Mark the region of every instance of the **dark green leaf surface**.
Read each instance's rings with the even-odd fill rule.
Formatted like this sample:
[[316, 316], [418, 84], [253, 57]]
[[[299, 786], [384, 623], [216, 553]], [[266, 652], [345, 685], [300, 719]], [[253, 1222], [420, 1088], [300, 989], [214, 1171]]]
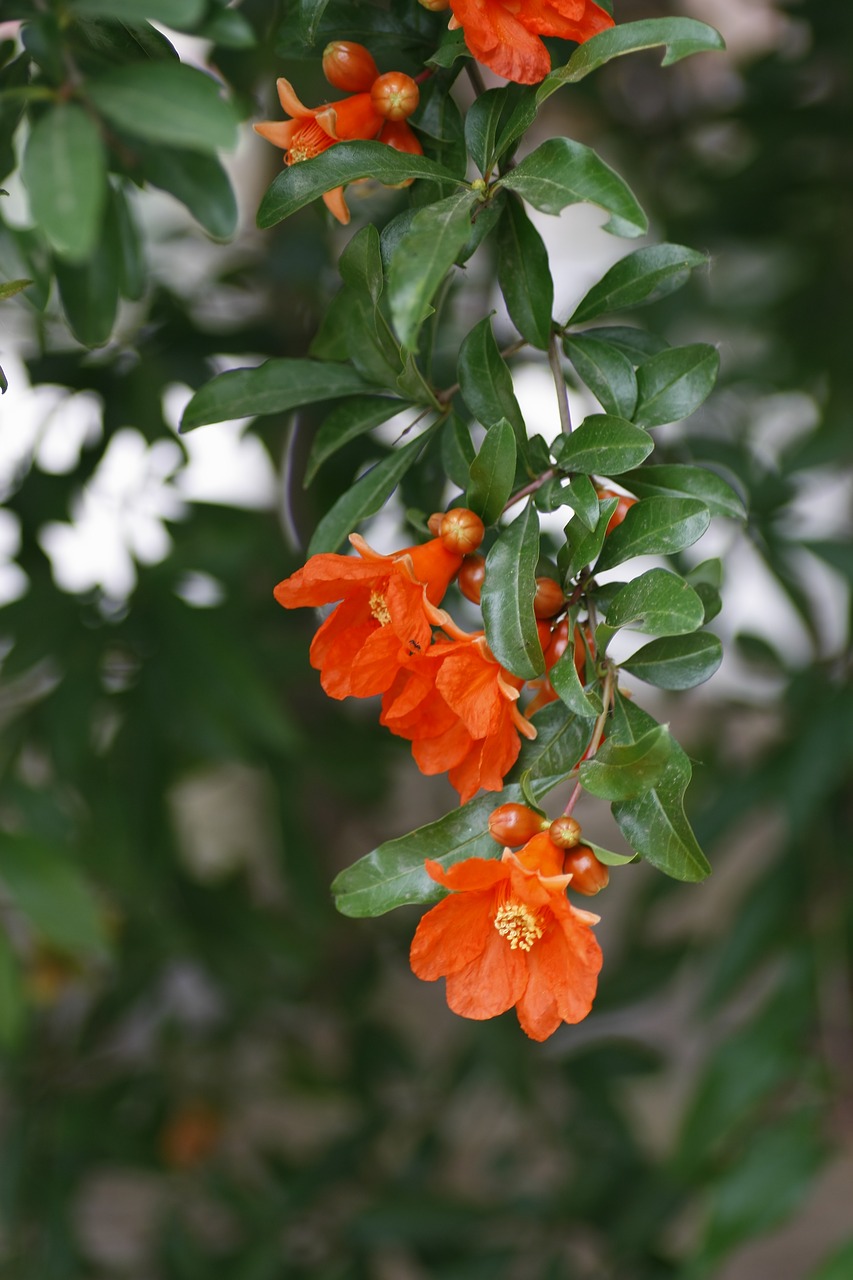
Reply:
[[606, 414], [629, 420], [633, 417], [637, 400], [637, 382], [632, 361], [622, 351], [593, 337], [572, 335], [564, 340], [564, 348], [576, 371], [599, 401]]
[[233, 235], [237, 225], [238, 213], [237, 202], [226, 171], [215, 156], [167, 146], [154, 147], [136, 144], [142, 172], [148, 182], [172, 195], [182, 203], [210, 236], [218, 240], [227, 240]]
[[579, 474], [573, 477], [568, 487], [563, 489], [563, 504], [571, 507], [587, 530], [591, 532], [595, 530], [597, 526], [600, 512], [598, 495], [592, 482], [587, 475]]
[[240, 417], [279, 413], [303, 405], [348, 395], [358, 395], [376, 391], [375, 387], [365, 382], [355, 370], [345, 365], [301, 359], [270, 359], [258, 367], [232, 370], [216, 376], [200, 388], [185, 409], [181, 425], [182, 432], [213, 423]]
[[78, 265], [56, 258], [53, 264], [61, 302], [70, 327], [76, 338], [85, 345], [93, 348], [105, 345], [109, 341], [117, 313], [119, 298], [119, 284], [121, 277], [121, 245], [114, 210], [108, 206], [102, 234], [88, 261]]
[[468, 152], [482, 175], [486, 176], [492, 169], [494, 162], [496, 132], [503, 111], [507, 103], [508, 91], [506, 87], [487, 90], [476, 99], [466, 113], [464, 131]]
[[511, 320], [522, 336], [535, 347], [546, 351], [550, 338], [554, 291], [547, 250], [538, 231], [528, 217], [520, 200], [512, 195], [506, 202], [497, 230], [497, 267], [499, 283]]
[[89, 16], [101, 16], [117, 18], [129, 23], [148, 21], [158, 21], [177, 29], [190, 29], [196, 25], [204, 14], [206, 7], [205, 0], [71, 0], [71, 12]]
[[632, 743], [615, 742], [609, 739], [600, 747], [595, 757], [580, 763], [579, 780], [586, 791], [602, 799], [613, 801], [630, 799], [647, 793], [661, 778], [672, 754], [673, 743], [668, 727], [657, 725]]
[[420, 328], [429, 313], [430, 303], [444, 277], [455, 261], [470, 232], [470, 213], [477, 196], [468, 189], [455, 193], [444, 200], [426, 206], [415, 216], [408, 231], [395, 249], [391, 262], [388, 287], [392, 320], [396, 332], [403, 346], [414, 350]]
[[640, 498], [664, 495], [700, 499], [713, 515], [718, 515], [740, 520], [745, 519], [746, 513], [743, 501], [727, 481], [708, 468], [678, 464], [652, 465], [623, 474], [621, 483]]
[[350, 441], [380, 425], [410, 406], [408, 402], [396, 398], [373, 396], [362, 396], [345, 402], [333, 409], [320, 426], [314, 439], [306, 466], [305, 485], [310, 484], [321, 464]]
[[22, 162], [22, 175], [28, 190], [32, 214], [56, 253], [71, 263], [79, 263], [89, 258], [98, 240], [107, 190], [105, 155], [99, 129], [82, 107], [67, 103], [52, 107], [37, 120], [30, 133]]
[[[651, 864], [674, 879], [699, 882], [710, 873], [710, 867], [684, 814], [683, 797], [692, 775], [689, 760], [678, 744], [672, 739], [670, 756], [664, 772], [651, 791], [641, 796], [612, 803], [612, 813], [629, 845]], [[626, 700], [618, 697], [609, 741], [627, 744], [635, 743], [656, 726], [653, 718]]]
[[610, 603], [606, 615], [607, 628], [611, 630], [627, 626], [634, 630], [661, 635], [681, 635], [697, 630], [702, 624], [704, 616], [702, 604], [696, 592], [679, 576], [664, 569], [656, 568], [645, 572], [622, 587]]
[[594, 529], [590, 531], [585, 523], [577, 518], [570, 521], [565, 528], [566, 544], [558, 551], [558, 565], [566, 590], [571, 591], [570, 583], [582, 568], [593, 563], [599, 555], [606, 536], [607, 525], [616, 508], [618, 499], [614, 497], [599, 501], [599, 516]]
[[206, 153], [233, 148], [237, 139], [237, 118], [232, 106], [221, 97], [219, 85], [213, 78], [189, 66], [162, 61], [132, 63], [87, 82], [86, 92], [93, 105], [112, 123], [133, 136], [175, 147]]
[[511, 493], [516, 469], [516, 448], [515, 435], [511, 426], [504, 418], [488, 429], [479, 451], [470, 465], [467, 489], [467, 506], [478, 514], [487, 526], [496, 523]]
[[502, 531], [488, 553], [481, 602], [486, 638], [490, 648], [498, 662], [514, 674], [525, 679], [533, 679], [544, 672], [544, 661], [533, 609], [533, 599], [536, 591], [535, 576], [540, 553], [538, 512], [532, 502], [528, 502], [522, 514]]
[[558, 214], [566, 207], [577, 202], [588, 202], [600, 206], [611, 215], [604, 228], [614, 234], [631, 237], [644, 234], [648, 227], [646, 216], [625, 182], [587, 146], [567, 138], [552, 138], [542, 144], [515, 167], [500, 183], [504, 188], [515, 191], [535, 207], [548, 214]]
[[534, 720], [539, 735], [534, 741], [523, 741], [519, 758], [502, 792], [480, 795], [444, 817], [405, 836], [386, 842], [338, 875], [332, 886], [337, 909], [349, 917], [377, 916], [402, 904], [435, 902], [444, 892], [427, 874], [423, 864], [428, 857], [446, 867], [467, 857], [500, 858], [502, 849], [488, 833], [488, 818], [498, 803], [524, 801], [519, 778], [529, 770], [529, 782], [539, 799], [569, 774], [587, 745], [591, 723], [570, 715], [560, 703], [554, 703], [540, 710]]
[[339, 270], [344, 283], [365, 292], [374, 304], [378, 303], [384, 288], [384, 275], [381, 254], [379, 233], [373, 225], [369, 224], [354, 235], [341, 254], [339, 261]]
[[568, 709], [576, 715], [586, 718], [596, 717], [602, 710], [601, 698], [596, 690], [585, 692], [574, 663], [574, 646], [571, 642], [549, 672], [549, 678], [552, 686]]
[[604, 314], [651, 303], [681, 287], [687, 280], [692, 269], [707, 263], [707, 255], [679, 245], [665, 243], [636, 250], [617, 262], [583, 298], [570, 319], [570, 324], [580, 324]]
[[499, 351], [492, 332], [490, 317], [486, 317], [471, 330], [462, 343], [458, 363], [458, 377], [462, 396], [470, 412], [486, 427], [493, 426], [502, 419], [508, 420], [515, 431], [517, 447], [523, 452], [526, 442], [526, 429], [520, 408], [514, 394], [511, 375]]
[[624, 519], [608, 536], [597, 566], [599, 570], [613, 568], [636, 556], [647, 554], [672, 554], [695, 543], [709, 527], [710, 514], [703, 502], [692, 498], [653, 497], [641, 500], [629, 509]]
[[543, 81], [536, 95], [540, 103], [563, 84], [577, 82], [615, 57], [659, 46], [666, 46], [662, 66], [668, 66], [688, 56], [701, 52], [722, 50], [726, 47], [723, 38], [713, 27], [695, 19], [680, 17], [668, 17], [619, 24], [591, 38], [576, 49], [566, 66], [555, 71]]
[[568, 471], [607, 476], [617, 476], [635, 467], [654, 450], [654, 442], [644, 430], [621, 418], [609, 415], [591, 415], [570, 435], [558, 437], [551, 449], [560, 467]]
[[642, 647], [627, 660], [621, 663], [621, 668], [648, 683], [660, 688], [672, 691], [689, 689], [706, 681], [716, 672], [722, 660], [722, 645], [717, 637], [706, 632], [696, 632], [691, 634], [659, 638]]
[[716, 349], [704, 343], [665, 350], [643, 363], [637, 369], [638, 401], [634, 417], [637, 422], [647, 427], [683, 420], [694, 412], [705, 400], [714, 386], [719, 368], [719, 357]]

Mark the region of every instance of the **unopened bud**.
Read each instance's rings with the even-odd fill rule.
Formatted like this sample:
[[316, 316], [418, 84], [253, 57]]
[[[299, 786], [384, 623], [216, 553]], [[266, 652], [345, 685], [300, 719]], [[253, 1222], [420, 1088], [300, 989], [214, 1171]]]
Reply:
[[355, 93], [369, 91], [379, 75], [378, 67], [369, 51], [361, 44], [349, 41], [332, 41], [325, 47], [322, 60], [323, 71], [329, 83], [340, 89], [350, 93]]
[[464, 555], [476, 551], [482, 542], [485, 531], [483, 523], [479, 516], [468, 508], [455, 508], [445, 514], [441, 522], [439, 534], [446, 550]]
[[399, 121], [407, 119], [417, 108], [419, 100], [419, 88], [411, 77], [401, 72], [389, 72], [378, 77], [373, 83], [371, 89], [371, 103], [378, 114], [391, 121]]
[[577, 821], [569, 816], [562, 816], [552, 821], [549, 833], [552, 842], [558, 847], [565, 850], [571, 849], [578, 845], [580, 838], [581, 828]]
[[609, 868], [599, 860], [588, 846], [580, 844], [565, 855], [563, 867], [564, 874], [572, 874], [572, 879], [569, 888], [586, 896], [593, 896], [609, 884]]
[[550, 577], [536, 577], [536, 592], [533, 603], [534, 612], [536, 617], [542, 619], [551, 618], [565, 606], [565, 597], [560, 585]]
[[548, 829], [549, 820], [521, 803], [507, 803], [495, 809], [489, 817], [489, 833], [499, 844], [514, 847], [525, 844], [534, 836]]
[[474, 604], [479, 604], [485, 576], [485, 558], [480, 555], [475, 554], [465, 556], [458, 574], [457, 581], [459, 588], [464, 596]]

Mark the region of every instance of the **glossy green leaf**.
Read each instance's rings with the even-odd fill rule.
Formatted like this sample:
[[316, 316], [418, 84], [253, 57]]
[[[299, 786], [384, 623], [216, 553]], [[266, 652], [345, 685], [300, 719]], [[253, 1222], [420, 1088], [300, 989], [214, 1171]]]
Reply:
[[706, 344], [693, 344], [666, 350], [644, 362], [637, 368], [638, 402], [634, 417], [636, 422], [649, 427], [682, 420], [694, 412], [705, 400], [715, 384], [719, 367], [719, 356], [716, 349]]
[[591, 849], [598, 861], [607, 866], [623, 866], [631, 863], [637, 861], [637, 854], [619, 854], [601, 847], [590, 840], [584, 835], [583, 842], [587, 847]]
[[521, 514], [502, 531], [486, 557], [486, 570], [481, 599], [486, 639], [492, 652], [499, 663], [515, 675], [527, 679], [535, 678], [544, 672], [544, 661], [533, 609], [533, 601], [536, 590], [535, 577], [540, 554], [538, 513], [532, 502], [528, 502]]
[[361, 178], [373, 178], [388, 185], [396, 185], [412, 178], [423, 178], [460, 185], [451, 172], [427, 158], [398, 151], [378, 141], [353, 141], [339, 143], [307, 161], [284, 168], [276, 177], [261, 201], [257, 217], [258, 226], [264, 229], [270, 228], [334, 188]]
[[577, 82], [615, 57], [659, 46], [666, 46], [662, 66], [668, 66], [688, 56], [702, 52], [724, 50], [725, 43], [721, 35], [711, 26], [695, 19], [679, 17], [669, 17], [623, 23], [598, 34], [579, 46], [564, 67], [553, 72], [545, 79], [537, 92], [537, 96], [541, 102], [563, 84]]
[[597, 526], [600, 512], [598, 496], [594, 486], [588, 476], [583, 474], [579, 474], [573, 477], [568, 487], [563, 489], [563, 504], [571, 507], [587, 530], [591, 532], [595, 530]]
[[403, 346], [414, 350], [420, 328], [429, 313], [431, 301], [447, 272], [452, 266], [469, 235], [471, 210], [478, 197], [469, 190], [463, 190], [420, 210], [395, 250], [391, 263], [388, 285], [392, 323]]
[[119, 288], [121, 296], [132, 301], [137, 301], [143, 296], [146, 285], [146, 265], [142, 240], [142, 234], [134, 219], [130, 205], [123, 190], [117, 187], [110, 187], [109, 197], [116, 226], [120, 260]]
[[580, 762], [579, 779], [586, 792], [603, 799], [613, 801], [630, 799], [647, 793], [662, 777], [672, 753], [672, 739], [667, 726], [657, 725], [630, 744], [606, 740], [593, 758]]
[[704, 613], [701, 601], [695, 591], [679, 576], [667, 570], [654, 568], [638, 576], [619, 590], [610, 603], [606, 615], [607, 628], [611, 630], [623, 627], [656, 635], [681, 635], [695, 631], [702, 625]]
[[487, 430], [484, 440], [476, 456], [470, 465], [466, 499], [466, 505], [478, 514], [487, 526], [496, 523], [504, 508], [512, 490], [516, 468], [516, 443], [513, 429], [506, 419], [501, 419]]
[[459, 419], [455, 414], [451, 414], [443, 429], [441, 439], [441, 455], [444, 468], [451, 481], [461, 490], [466, 490], [469, 482], [469, 468], [475, 457], [475, 449], [468, 426]]
[[554, 456], [559, 466], [567, 471], [606, 476], [617, 476], [635, 467], [654, 450], [654, 443], [646, 431], [621, 418], [609, 415], [591, 415], [570, 434], [559, 437], [552, 446]]
[[132, 62], [86, 82], [87, 98], [110, 122], [133, 136], [174, 147], [207, 153], [233, 148], [237, 140], [237, 118], [233, 107], [220, 96], [220, 85], [211, 77], [188, 65], [162, 61]]
[[49, 108], [32, 127], [22, 161], [22, 176], [28, 190], [32, 214], [54, 251], [68, 262], [79, 263], [90, 258], [101, 232], [103, 211], [107, 192], [105, 153], [99, 129], [83, 108], [72, 103], [64, 103]]
[[352, 440], [387, 421], [398, 413], [410, 407], [409, 402], [394, 398], [374, 396], [361, 396], [344, 402], [332, 410], [320, 426], [314, 439], [306, 466], [305, 485], [309, 485], [323, 462]]
[[499, 351], [492, 332], [490, 317], [485, 317], [468, 334], [461, 345], [458, 363], [458, 377], [462, 396], [470, 412], [486, 427], [493, 426], [502, 419], [509, 421], [515, 433], [517, 447], [523, 452], [526, 441], [526, 429], [520, 408], [514, 394], [511, 375]]
[[216, 376], [200, 388], [191, 399], [184, 412], [180, 431], [185, 432], [201, 426], [236, 418], [278, 413], [306, 404], [346, 396], [375, 392], [375, 387], [365, 382], [355, 370], [346, 365], [295, 358], [270, 359], [258, 367], [231, 370]]
[[[665, 770], [652, 789], [639, 797], [614, 802], [611, 806], [613, 815], [629, 845], [649, 863], [673, 878], [685, 881], [702, 881], [710, 872], [710, 866], [697, 841], [684, 812], [683, 798], [692, 775], [690, 762], [678, 744], [671, 739], [671, 750]], [[635, 743], [656, 726], [653, 718], [625, 699], [618, 697], [608, 741], [629, 745]]]
[[558, 566], [563, 578], [564, 587], [569, 591], [572, 581], [582, 568], [595, 562], [607, 535], [606, 531], [609, 520], [616, 508], [618, 500], [614, 498], [599, 500], [599, 517], [593, 530], [589, 530], [586, 524], [578, 518], [571, 520], [565, 527], [565, 543], [558, 553]]
[[136, 144], [142, 174], [148, 182], [173, 196], [183, 204], [209, 235], [218, 240], [227, 240], [235, 233], [238, 219], [237, 202], [227, 173], [217, 158], [200, 152], [164, 146], [154, 147]]
[[339, 261], [339, 270], [344, 283], [367, 294], [373, 303], [377, 304], [384, 288], [384, 275], [381, 255], [379, 233], [372, 224], [368, 224], [355, 234], [341, 253]]
[[508, 87], [502, 87], [488, 90], [477, 98], [468, 109], [465, 119], [464, 133], [467, 150], [481, 174], [485, 176], [491, 173], [495, 158], [495, 140], [500, 119], [508, 100]]
[[648, 228], [647, 218], [626, 183], [588, 147], [571, 139], [561, 137], [547, 140], [521, 161], [500, 183], [506, 189], [515, 191], [535, 207], [548, 214], [558, 214], [566, 207], [577, 202], [588, 202], [600, 206], [611, 215], [604, 228], [614, 234], [631, 237], [644, 234]]
[[337, 551], [358, 523], [376, 513], [388, 499], [406, 473], [418, 459], [436, 429], [435, 425], [404, 446], [396, 448], [358, 479], [333, 505], [320, 521], [309, 543], [308, 555]]
[[88, 886], [70, 857], [65, 851], [32, 838], [5, 834], [0, 843], [0, 879], [17, 907], [28, 917], [39, 933], [56, 946], [75, 952], [102, 954], [107, 950], [103, 916]]
[[440, 888], [424, 870], [424, 859], [436, 860], [445, 868], [467, 857], [499, 858], [503, 850], [488, 833], [488, 818], [498, 803], [524, 801], [520, 778], [527, 772], [535, 797], [540, 798], [570, 774], [588, 743], [590, 722], [569, 715], [562, 704], [552, 703], [535, 715], [537, 739], [523, 741], [518, 760], [501, 793], [484, 793], [440, 819], [403, 837], [386, 842], [338, 875], [332, 886], [337, 908], [345, 915], [355, 917], [375, 916], [405, 904], [434, 902], [444, 894]]
[[564, 349], [579, 375], [599, 401], [606, 414], [629, 420], [633, 417], [637, 400], [637, 382], [632, 361], [622, 351], [593, 337], [573, 335], [564, 340]]
[[586, 718], [596, 718], [602, 710], [601, 699], [597, 691], [593, 689], [586, 693], [574, 663], [574, 644], [569, 644], [564, 652], [550, 670], [549, 677], [552, 686], [564, 704], [576, 715]]
[[604, 342], [626, 355], [631, 361], [633, 366], [637, 366], [652, 356], [669, 348], [669, 344], [660, 336], [632, 326], [598, 326], [569, 335], [572, 337], [590, 337], [600, 342]]
[[329, 4], [329, 0], [298, 0], [298, 11], [299, 33], [303, 43], [310, 47], [315, 43], [318, 27]]
[[528, 217], [520, 200], [511, 195], [506, 202], [497, 229], [497, 264], [498, 280], [510, 318], [521, 335], [536, 348], [547, 350], [550, 338], [554, 293], [547, 250], [539, 233]]
[[638, 555], [651, 554], [672, 554], [694, 544], [707, 529], [710, 523], [710, 513], [703, 502], [691, 498], [654, 497], [641, 500], [629, 509], [624, 519], [608, 536], [597, 566], [599, 570], [612, 568]]
[[580, 324], [604, 314], [651, 303], [673, 292], [685, 284], [692, 270], [707, 263], [707, 255], [679, 245], [665, 243], [639, 249], [627, 255], [607, 271], [600, 281], [589, 290], [571, 316], [569, 323]]
[[114, 209], [108, 204], [99, 241], [87, 261], [78, 265], [56, 258], [53, 263], [60, 299], [69, 325], [76, 338], [85, 345], [92, 348], [105, 345], [110, 340], [118, 309], [120, 284], [122, 272], [120, 235]]
[[206, 0], [71, 0], [70, 8], [73, 13], [88, 16], [100, 16], [116, 18], [129, 23], [148, 21], [158, 21], [177, 29], [185, 30], [193, 28], [203, 16], [206, 8]]
[[696, 632], [688, 635], [661, 637], [647, 644], [620, 664], [622, 669], [656, 687], [671, 691], [688, 689], [707, 681], [719, 667], [722, 660], [722, 645], [717, 637], [707, 632]]
[[661, 465], [649, 465], [623, 475], [621, 481], [627, 489], [641, 498], [664, 495], [694, 498], [702, 501], [712, 514], [742, 520], [746, 517], [745, 507], [741, 498], [726, 480], [708, 468], [681, 464], [665, 464]]

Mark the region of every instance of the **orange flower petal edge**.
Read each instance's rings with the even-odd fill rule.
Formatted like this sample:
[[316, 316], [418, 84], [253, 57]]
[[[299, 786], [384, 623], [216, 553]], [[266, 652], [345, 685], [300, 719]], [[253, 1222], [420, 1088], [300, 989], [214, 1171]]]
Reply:
[[[456, 1013], [475, 1020], [492, 1018], [514, 1006], [522, 1029], [532, 1040], [545, 1041], [562, 1023], [577, 1023], [590, 1012], [603, 956], [591, 928], [600, 918], [571, 906], [564, 892], [571, 876], [549, 873], [555, 859], [545, 848], [546, 834], [535, 836], [518, 855], [506, 849], [500, 862], [473, 857], [444, 868], [434, 860], [424, 863], [428, 874], [451, 893], [421, 918], [411, 945], [410, 962], [415, 975], [429, 981], [445, 977], [448, 1006]], [[525, 865], [525, 859], [539, 867]]]
[[463, 27], [466, 42], [474, 57], [497, 74], [515, 82], [525, 84], [539, 83], [551, 70], [549, 54], [539, 35], [555, 36], [580, 43], [614, 25], [612, 17], [591, 0], [451, 0], [452, 16], [451, 28]]

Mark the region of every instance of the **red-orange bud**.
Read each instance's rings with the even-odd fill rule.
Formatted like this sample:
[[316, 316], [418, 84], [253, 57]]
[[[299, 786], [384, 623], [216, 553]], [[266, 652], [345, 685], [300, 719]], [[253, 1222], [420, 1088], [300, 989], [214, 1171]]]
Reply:
[[474, 554], [465, 556], [458, 574], [457, 583], [463, 595], [473, 603], [479, 605], [485, 576], [485, 558], [480, 555]]
[[441, 522], [439, 535], [447, 550], [465, 555], [475, 551], [482, 542], [485, 530], [482, 520], [471, 510], [464, 508], [454, 508], [445, 514]]
[[628, 511], [638, 499], [621, 494], [609, 489], [596, 489], [599, 499], [618, 498], [617, 505], [607, 524], [606, 535], [623, 522]]
[[553, 617], [565, 604], [565, 596], [559, 584], [548, 576], [536, 577], [536, 592], [533, 603], [534, 613], [537, 618], [544, 619]]
[[549, 830], [549, 835], [553, 843], [558, 847], [565, 850], [571, 849], [579, 844], [581, 828], [577, 821], [569, 816], [564, 815], [554, 820]]
[[325, 47], [322, 60], [323, 71], [328, 81], [337, 88], [352, 93], [365, 92], [370, 90], [374, 82], [379, 76], [378, 68], [371, 54], [363, 45], [349, 41], [332, 41]]
[[519, 803], [507, 803], [496, 808], [489, 817], [489, 833], [500, 845], [515, 847], [526, 843], [535, 835], [548, 829], [550, 821], [526, 806]]
[[412, 77], [400, 72], [388, 72], [375, 80], [371, 88], [371, 99], [375, 110], [387, 120], [398, 121], [407, 119], [417, 108], [419, 100], [419, 89]]
[[588, 846], [580, 844], [565, 855], [563, 867], [564, 873], [573, 875], [569, 888], [586, 896], [593, 896], [609, 884], [609, 868], [600, 862]]

